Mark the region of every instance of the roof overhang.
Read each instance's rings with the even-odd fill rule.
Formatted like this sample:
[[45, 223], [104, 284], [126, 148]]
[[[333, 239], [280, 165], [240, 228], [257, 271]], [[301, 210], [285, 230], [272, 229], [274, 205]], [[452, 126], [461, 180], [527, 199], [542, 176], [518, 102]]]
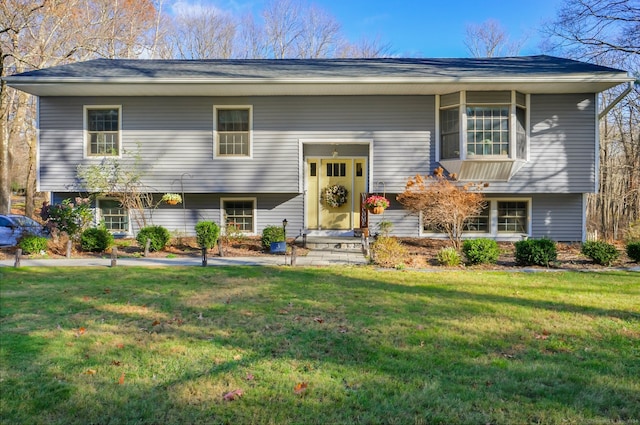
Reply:
[[419, 78], [412, 79], [392, 78], [345, 78], [303, 79], [252, 79], [230, 78], [223, 79], [103, 78], [5, 77], [7, 84], [16, 89], [38, 96], [288, 96], [311, 95], [424, 95], [443, 94], [464, 90], [516, 90], [526, 93], [597, 93], [634, 79], [620, 73], [602, 74], [595, 75], [494, 78]]

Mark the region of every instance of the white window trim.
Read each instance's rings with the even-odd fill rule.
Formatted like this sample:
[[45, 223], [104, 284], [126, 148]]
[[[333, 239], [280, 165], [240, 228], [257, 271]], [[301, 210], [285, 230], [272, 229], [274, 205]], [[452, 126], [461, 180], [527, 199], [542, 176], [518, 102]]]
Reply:
[[[254, 133], [253, 128], [253, 105], [213, 105], [213, 158], [217, 159], [234, 160], [242, 160], [253, 159], [253, 137]], [[240, 109], [245, 109], [249, 111], [249, 155], [244, 156], [238, 155], [218, 155], [218, 141], [217, 118], [217, 114], [219, 110], [237, 110]]]
[[[122, 105], [83, 105], [83, 159], [90, 159], [117, 158], [122, 158], [123, 147], [122, 144]], [[88, 111], [96, 109], [118, 109], [118, 155], [89, 155], [90, 144], [90, 140], [88, 126]]]
[[226, 227], [225, 212], [224, 203], [230, 201], [250, 201], [253, 203], [252, 218], [252, 222], [253, 232], [241, 232], [248, 236], [254, 236], [258, 235], [257, 228], [257, 197], [220, 197], [220, 213], [221, 233], [224, 235], [226, 232]]
[[[509, 105], [509, 148], [510, 152], [508, 157], [488, 155], [473, 156], [473, 160], [487, 160], [489, 161], [503, 158], [506, 160], [517, 160], [516, 145], [516, 128], [515, 123], [517, 118], [515, 113], [517, 106], [516, 98], [518, 90], [511, 90], [511, 102]], [[466, 91], [461, 89], [458, 107], [460, 116], [459, 121], [460, 147], [460, 160], [464, 161], [469, 159], [467, 155], [467, 136]], [[441, 138], [440, 129], [441, 95], [436, 95], [435, 108], [436, 115], [435, 124], [435, 148], [436, 162], [443, 160], [440, 155], [440, 146]], [[526, 159], [523, 161], [529, 161], [530, 137], [530, 94], [525, 94], [525, 129], [526, 151]], [[507, 105], [503, 103], [492, 103], [470, 104], [471, 105]]]
[[[484, 199], [489, 205], [489, 227], [490, 231], [486, 233], [470, 232], [463, 233], [463, 239], [491, 238], [500, 241], [516, 241], [520, 240], [524, 237], [531, 237], [532, 229], [532, 198], [528, 197], [488, 197]], [[516, 232], [498, 232], [498, 202], [527, 202], [527, 214], [526, 233]], [[419, 236], [437, 239], [443, 239], [448, 237], [445, 233], [429, 232], [423, 230], [424, 228], [422, 214], [419, 215]]]
[[[96, 221], [96, 225], [99, 225], [102, 220], [102, 213], [100, 205], [100, 201], [119, 201], [115, 198], [109, 197], [101, 197], [96, 199], [95, 215]], [[132, 224], [131, 215], [129, 210], [123, 207], [127, 214], [127, 221], [128, 227], [125, 232], [114, 232], [110, 231], [113, 235], [122, 236], [131, 234], [132, 232], [131, 228]]]

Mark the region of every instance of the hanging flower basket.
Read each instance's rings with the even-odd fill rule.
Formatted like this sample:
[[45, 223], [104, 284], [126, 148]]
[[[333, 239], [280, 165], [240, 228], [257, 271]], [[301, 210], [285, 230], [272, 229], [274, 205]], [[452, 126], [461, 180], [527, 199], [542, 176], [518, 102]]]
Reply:
[[174, 205], [178, 204], [182, 202], [182, 198], [181, 195], [174, 193], [167, 193], [162, 196], [161, 200], [166, 203], [170, 205]]
[[388, 208], [390, 204], [387, 198], [383, 196], [377, 195], [372, 195], [365, 199], [365, 205], [368, 210], [373, 214], [382, 214], [386, 208]]
[[347, 199], [348, 191], [344, 186], [340, 185], [332, 185], [327, 187], [322, 190], [321, 200], [329, 206], [333, 208], [339, 208], [347, 202], [348, 198]]

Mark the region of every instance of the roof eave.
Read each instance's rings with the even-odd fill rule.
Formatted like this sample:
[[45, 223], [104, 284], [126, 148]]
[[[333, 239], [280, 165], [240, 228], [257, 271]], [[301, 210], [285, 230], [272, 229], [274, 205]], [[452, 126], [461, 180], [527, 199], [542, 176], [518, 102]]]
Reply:
[[12, 87], [37, 96], [88, 96], [92, 95], [135, 96], [211, 96], [290, 95], [317, 95], [338, 94], [343, 95], [366, 94], [441, 94], [459, 90], [496, 90], [515, 89], [530, 93], [553, 93], [600, 92], [620, 84], [634, 81], [628, 75], [617, 73], [608, 74], [559, 76], [482, 77], [454, 78], [450, 77], [400, 78], [349, 78], [345, 77], [327, 78], [216, 78], [196, 79], [174, 78], [141, 79], [125, 78], [65, 78], [43, 77], [5, 77], [7, 84]]

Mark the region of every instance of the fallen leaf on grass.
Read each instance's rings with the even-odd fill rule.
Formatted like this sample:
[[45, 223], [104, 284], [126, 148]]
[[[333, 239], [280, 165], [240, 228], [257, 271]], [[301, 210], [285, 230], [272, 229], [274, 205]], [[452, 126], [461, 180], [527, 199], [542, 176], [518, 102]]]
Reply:
[[224, 394], [223, 399], [226, 401], [232, 401], [243, 396], [243, 392], [241, 389], [237, 389]]
[[110, 294], [111, 290], [109, 288], [105, 288], [104, 291], [105, 294]]
[[323, 319], [319, 317], [315, 317], [313, 320], [318, 323], [324, 323], [324, 319]]
[[86, 333], [86, 328], [84, 327], [80, 327], [76, 332], [75, 336], [76, 335], [78, 337]]
[[155, 321], [152, 323], [152, 326], [155, 326], [160, 325], [161, 322], [157, 320], [153, 320]]
[[279, 310], [278, 314], [283, 315], [289, 314], [289, 311], [285, 310], [286, 309], [283, 309]]
[[122, 373], [118, 381], [119, 386], [120, 385], [123, 385], [125, 380], [125, 373]]
[[303, 382], [296, 384], [294, 388], [294, 393], [299, 395], [300, 394], [304, 393], [307, 389], [308, 385], [306, 382]]
[[549, 337], [549, 332], [545, 330], [543, 330], [542, 334], [535, 334], [535, 339], [547, 340]]
[[123, 343], [120, 343], [116, 344], [116, 346], [118, 349], [122, 349], [124, 348], [124, 344]]
[[248, 373], [245, 378], [248, 381], [253, 381], [255, 376], [250, 373]]
[[122, 364], [122, 362], [121, 361], [113, 360], [111, 363], [111, 365], [116, 366], [121, 366]]
[[96, 370], [92, 369], [88, 369], [88, 370], [83, 373], [85, 374], [90, 375], [94, 375], [98, 372]]

